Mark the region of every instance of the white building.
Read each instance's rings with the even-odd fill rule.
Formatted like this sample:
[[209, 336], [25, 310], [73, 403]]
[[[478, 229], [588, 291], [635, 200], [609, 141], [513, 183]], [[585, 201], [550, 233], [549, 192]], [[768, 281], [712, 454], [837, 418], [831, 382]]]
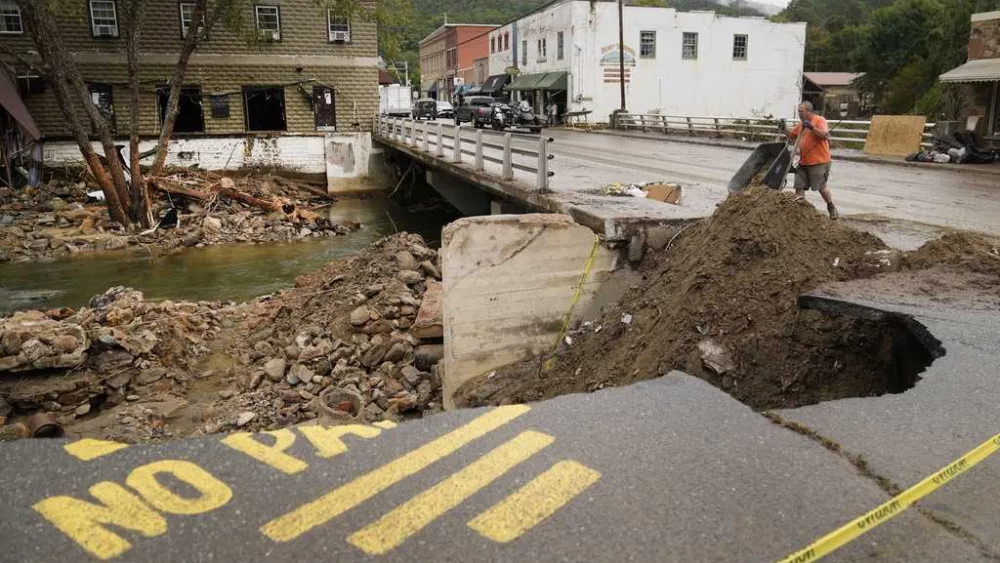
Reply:
[[[726, 117], [793, 117], [801, 95], [806, 23], [774, 23], [762, 18], [720, 17], [711, 12], [681, 12], [668, 8], [625, 6], [624, 12], [626, 104], [631, 113], [659, 112], [670, 115]], [[555, 100], [561, 113], [590, 110], [592, 120], [605, 121], [620, 105], [620, 95], [617, 3], [565, 0], [491, 32], [491, 42], [507, 46], [504, 36], [510, 36], [509, 47], [490, 53], [489, 75], [498, 75], [517, 67], [517, 76], [507, 88], [515, 99], [528, 99], [539, 112]]]

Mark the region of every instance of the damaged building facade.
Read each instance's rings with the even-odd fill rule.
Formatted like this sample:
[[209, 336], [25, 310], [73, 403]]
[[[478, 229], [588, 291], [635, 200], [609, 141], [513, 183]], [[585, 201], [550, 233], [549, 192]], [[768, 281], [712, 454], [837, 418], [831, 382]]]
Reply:
[[961, 90], [966, 104], [967, 128], [977, 133], [983, 139], [985, 144], [994, 148], [1000, 148], [1000, 11], [973, 14], [972, 18], [967, 63], [944, 74], [939, 78], [943, 83], [957, 85]]
[[[325, 174], [332, 186], [338, 178], [348, 179], [367, 174], [367, 156], [371, 150], [370, 132], [378, 104], [377, 30], [374, 23], [344, 20], [310, 0], [264, 0], [259, 3], [246, 3], [243, 28], [239, 33], [220, 21], [194, 50], [184, 83], [169, 163], [184, 165], [198, 164], [205, 169], [276, 168], [307, 175]], [[75, 57], [95, 103], [107, 117], [114, 133], [122, 139], [129, 130], [129, 100], [121, 12], [116, 0], [70, 0], [57, 21], [66, 44]], [[164, 117], [170, 79], [192, 20], [195, 4], [176, 0], [149, 0], [141, 33], [139, 75], [141, 84], [140, 115], [143, 151], [154, 146]], [[46, 139], [46, 160], [56, 161], [80, 158], [53, 93], [33, 69], [7, 61], [16, 74], [24, 102]], [[34, 42], [14, 0], [0, 0], [0, 41], [29, 60], [36, 59]]]

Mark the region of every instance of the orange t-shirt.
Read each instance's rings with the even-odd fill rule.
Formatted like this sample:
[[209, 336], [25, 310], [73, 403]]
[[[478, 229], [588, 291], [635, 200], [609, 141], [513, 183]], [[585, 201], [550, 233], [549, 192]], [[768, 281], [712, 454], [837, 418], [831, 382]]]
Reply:
[[[832, 159], [830, 149], [829, 140], [820, 138], [811, 131], [807, 131], [801, 142], [800, 149], [800, 164], [807, 166], [831, 163]], [[815, 129], [827, 132], [829, 131], [828, 123], [826, 119], [819, 115], [814, 115], [810, 120]], [[797, 138], [802, 132], [802, 125], [798, 124], [792, 131], [792, 139]]]

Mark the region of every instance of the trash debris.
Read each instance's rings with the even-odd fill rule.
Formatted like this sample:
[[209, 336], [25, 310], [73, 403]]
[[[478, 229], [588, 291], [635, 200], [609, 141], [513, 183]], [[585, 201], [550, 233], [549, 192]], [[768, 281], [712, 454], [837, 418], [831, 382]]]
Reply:
[[607, 185], [601, 188], [599, 192], [609, 195], [623, 197], [633, 197], [654, 199], [665, 203], [676, 204], [680, 204], [683, 193], [683, 189], [681, 185], [672, 183], [658, 182], [637, 183], [627, 184], [618, 182]]
[[626, 325], [631, 325], [633, 320], [633, 316], [631, 314], [625, 313], [621, 315], [620, 322]]

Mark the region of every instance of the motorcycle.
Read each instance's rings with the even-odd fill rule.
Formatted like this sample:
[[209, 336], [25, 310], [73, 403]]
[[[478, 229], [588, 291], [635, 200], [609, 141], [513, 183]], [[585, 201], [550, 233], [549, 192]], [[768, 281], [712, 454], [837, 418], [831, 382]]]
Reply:
[[508, 106], [504, 104], [494, 104], [492, 108], [491, 125], [493, 130], [498, 131], [503, 131], [508, 127], [514, 125], [514, 117], [512, 109]]

